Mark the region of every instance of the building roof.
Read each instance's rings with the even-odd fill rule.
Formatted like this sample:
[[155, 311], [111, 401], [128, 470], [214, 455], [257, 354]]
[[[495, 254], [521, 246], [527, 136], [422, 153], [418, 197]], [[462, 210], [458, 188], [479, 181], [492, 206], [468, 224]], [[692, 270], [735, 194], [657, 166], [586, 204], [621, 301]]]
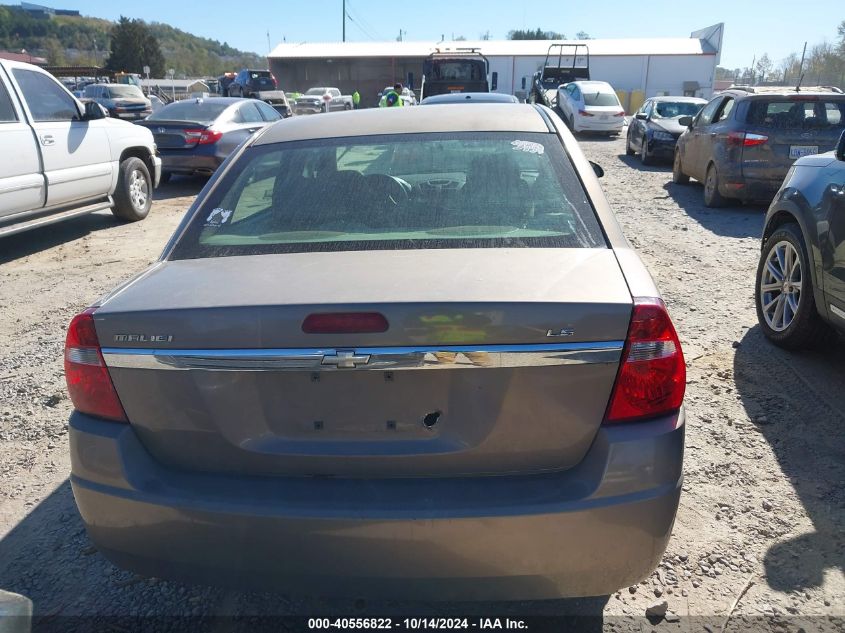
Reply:
[[0, 59], [19, 62], [28, 63], [40, 66], [46, 66], [48, 62], [47, 58], [31, 55], [28, 53], [19, 53], [4, 51], [0, 51]]
[[[707, 39], [695, 37], [681, 38], [651, 38], [576, 40], [503, 40], [434, 42], [430, 41], [386, 42], [327, 42], [279, 43], [268, 57], [272, 59], [298, 59], [317, 58], [322, 59], [376, 57], [425, 57], [438, 50], [445, 52], [454, 51], [464, 48], [477, 48], [487, 57], [504, 56], [545, 56], [551, 44], [572, 44], [587, 45], [590, 56], [659, 55], [714, 55], [718, 52]], [[583, 54], [583, 49], [578, 49], [578, 55]]]
[[508, 131], [528, 133], [549, 133], [549, 128], [536, 107], [525, 104], [491, 104], [473, 107], [459, 104], [449, 105], [445, 104], [435, 107], [375, 108], [310, 116], [292, 117], [269, 127], [254, 142], [258, 145], [299, 140], [390, 134], [453, 132], [491, 132]]

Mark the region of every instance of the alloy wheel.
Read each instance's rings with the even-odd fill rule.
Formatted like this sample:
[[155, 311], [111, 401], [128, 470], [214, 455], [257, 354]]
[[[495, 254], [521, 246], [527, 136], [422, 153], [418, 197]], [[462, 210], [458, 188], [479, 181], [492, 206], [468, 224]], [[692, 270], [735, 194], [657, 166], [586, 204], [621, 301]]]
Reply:
[[773, 331], [780, 332], [786, 330], [794, 320], [800, 306], [803, 273], [800, 254], [789, 241], [784, 240], [775, 244], [766, 257], [766, 263], [761, 272], [760, 287], [760, 303], [766, 323]]
[[133, 170], [130, 175], [129, 194], [130, 199], [133, 205], [136, 209], [141, 210], [145, 208], [148, 196], [148, 186], [147, 181], [143, 174], [138, 170]]

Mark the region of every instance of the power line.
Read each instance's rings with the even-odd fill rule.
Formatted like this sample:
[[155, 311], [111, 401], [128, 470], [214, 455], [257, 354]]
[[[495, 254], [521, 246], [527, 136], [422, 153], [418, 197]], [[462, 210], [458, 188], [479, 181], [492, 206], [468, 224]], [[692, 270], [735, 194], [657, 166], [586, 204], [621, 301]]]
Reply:
[[355, 9], [348, 0], [347, 1], [347, 16], [352, 20], [356, 22], [358, 27], [372, 39], [377, 40], [384, 40], [385, 38], [380, 34], [378, 30], [371, 25], [362, 15], [362, 14]]

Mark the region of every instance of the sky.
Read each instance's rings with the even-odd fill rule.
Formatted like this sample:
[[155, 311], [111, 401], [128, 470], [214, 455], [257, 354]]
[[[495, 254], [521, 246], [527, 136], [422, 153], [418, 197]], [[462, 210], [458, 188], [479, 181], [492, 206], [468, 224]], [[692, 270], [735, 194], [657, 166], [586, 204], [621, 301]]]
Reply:
[[[442, 34], [447, 40], [461, 35], [475, 40], [488, 30], [492, 39], [504, 39], [511, 29], [525, 28], [553, 30], [571, 37], [582, 30], [594, 38], [687, 37], [693, 31], [720, 22], [726, 23], [721, 65], [730, 68], [750, 66], [754, 57], [766, 52], [775, 64], [792, 52], [800, 53], [805, 40], [812, 44], [837, 40], [836, 25], [845, 18], [845, 11], [835, 11], [841, 0], [819, 0], [797, 3], [793, 0], [738, 0], [716, 3], [676, 0], [619, 1], [511, 0], [346, 0], [348, 18], [346, 29], [347, 41], [394, 40], [402, 29], [405, 40], [439, 40]], [[33, 0], [57, 8], [78, 9], [84, 15], [116, 20], [120, 15], [167, 23], [193, 34], [224, 41], [237, 48], [262, 54], [268, 53], [268, 34], [272, 48], [284, 39], [288, 42], [342, 40], [342, 0], [251, 0], [247, 3], [186, 0], [146, 0], [142, 2], [120, 3], [91, 0]]]

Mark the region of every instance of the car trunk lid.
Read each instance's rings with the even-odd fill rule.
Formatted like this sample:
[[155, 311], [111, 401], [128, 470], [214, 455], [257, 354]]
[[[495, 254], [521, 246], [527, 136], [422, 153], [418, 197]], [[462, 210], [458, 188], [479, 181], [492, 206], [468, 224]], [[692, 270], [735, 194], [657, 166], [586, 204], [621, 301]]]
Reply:
[[[356, 252], [269, 255], [166, 262], [105, 300], [95, 314], [96, 327], [114, 383], [130, 421], [147, 448], [161, 461], [187, 469], [258, 474], [350, 476], [433, 476], [527, 472], [566, 469], [578, 464], [596, 435], [610, 396], [631, 312], [632, 299], [611, 249], [451, 249], [435, 251]], [[302, 324], [311, 313], [380, 313], [390, 325], [386, 331], [307, 334]]]
[[159, 149], [190, 149], [196, 147], [200, 140], [203, 131], [209, 129], [209, 124], [200, 122], [182, 121], [145, 121], [139, 124], [153, 131], [154, 141]]

